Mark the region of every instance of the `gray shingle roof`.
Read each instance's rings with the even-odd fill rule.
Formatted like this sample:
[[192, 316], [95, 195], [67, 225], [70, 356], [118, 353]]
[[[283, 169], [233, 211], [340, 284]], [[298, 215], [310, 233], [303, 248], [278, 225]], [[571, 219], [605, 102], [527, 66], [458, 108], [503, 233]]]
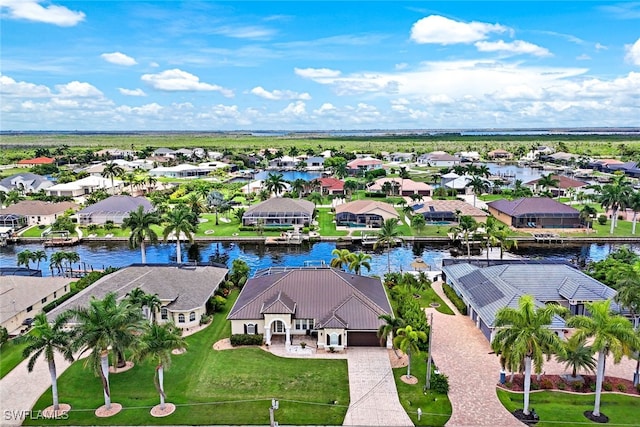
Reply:
[[251, 207], [245, 212], [245, 215], [260, 213], [280, 213], [301, 212], [311, 216], [315, 207], [314, 203], [307, 200], [277, 197], [275, 197]]
[[2, 214], [8, 214], [10, 213], [27, 216], [32, 215], [46, 215], [61, 214], [70, 209], [75, 210], [78, 206], [77, 204], [70, 202], [61, 202], [55, 203], [32, 200], [23, 200], [2, 210]]
[[230, 319], [262, 319], [261, 310], [270, 302], [285, 301], [285, 297], [292, 301], [285, 304], [290, 310], [291, 303], [295, 301], [295, 317], [302, 319], [314, 319], [318, 322], [344, 323], [349, 325], [349, 329], [376, 330], [382, 322], [377, 317], [381, 314], [388, 314], [392, 312], [386, 293], [380, 280], [375, 278], [351, 274], [330, 268], [298, 268], [251, 278], [244, 286], [228, 317]]
[[143, 206], [145, 213], [154, 210], [153, 206], [149, 200], [144, 197], [138, 197], [119, 195], [115, 195], [87, 207], [79, 211], [78, 214], [109, 213], [119, 212], [122, 213], [129, 213], [137, 210], [139, 206]]

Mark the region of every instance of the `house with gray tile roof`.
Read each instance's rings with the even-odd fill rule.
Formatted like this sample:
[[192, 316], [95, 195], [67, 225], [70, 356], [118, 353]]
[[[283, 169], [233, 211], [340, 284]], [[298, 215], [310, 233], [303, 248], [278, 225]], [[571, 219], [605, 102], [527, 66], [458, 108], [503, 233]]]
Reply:
[[502, 199], [487, 203], [490, 214], [509, 226], [517, 228], [578, 228], [583, 227], [580, 216], [580, 212], [576, 209], [552, 199], [544, 197], [530, 197], [511, 200]]
[[[517, 263], [506, 263], [482, 268], [468, 263], [459, 263], [443, 266], [442, 270], [445, 281], [451, 286], [467, 305], [467, 314], [488, 339], [492, 341], [495, 330], [495, 315], [500, 308], [507, 307], [517, 308], [519, 297], [526, 294], [534, 297], [536, 305], [541, 307], [547, 304], [558, 304], [569, 309], [571, 314], [585, 314], [585, 303], [590, 302], [611, 299], [615, 296], [616, 291], [582, 272], [570, 264], [537, 262], [533, 263], [519, 262]], [[564, 319], [555, 317], [550, 328], [562, 336], [562, 332], [565, 327]]]
[[25, 217], [28, 225], [51, 225], [68, 210], [76, 210], [79, 206], [72, 202], [59, 202], [55, 203], [33, 200], [23, 200], [2, 210], [2, 214], [13, 214], [20, 215]]
[[141, 205], [145, 212], [152, 212], [154, 208], [150, 201], [144, 197], [137, 197], [121, 195], [115, 195], [87, 207], [77, 212], [79, 224], [85, 225], [88, 224], [104, 224], [108, 221], [113, 221], [114, 224], [122, 224], [125, 218], [129, 216], [131, 212], [136, 211]]
[[251, 207], [247, 209], [242, 218], [243, 225], [247, 226], [256, 225], [260, 220], [265, 226], [286, 225], [308, 225], [312, 220], [315, 207], [314, 203], [307, 200], [278, 197], [274, 197]]
[[27, 172], [13, 175], [0, 180], [0, 191], [8, 192], [12, 190], [17, 190], [26, 194], [35, 193], [41, 190], [43, 190], [54, 185], [54, 183], [43, 176]]
[[310, 341], [316, 341], [318, 349], [333, 347], [337, 349], [356, 346], [380, 346], [380, 340], [377, 335], [378, 328], [384, 323], [378, 317], [383, 314], [392, 314], [392, 309], [380, 279], [348, 273], [326, 266], [319, 267], [297, 267], [274, 268], [258, 271], [244, 286], [228, 316], [232, 327], [232, 334], [264, 334], [265, 342], [270, 345], [274, 336], [282, 336], [286, 344], [290, 344], [292, 335], [308, 335]]
[[158, 323], [174, 322], [176, 326], [185, 329], [198, 326], [201, 316], [206, 313], [206, 303], [225, 279], [228, 272], [227, 268], [212, 266], [198, 266], [179, 264], [134, 264], [103, 277], [47, 314], [50, 319], [71, 308], [88, 307], [91, 298], [103, 299], [109, 292], [116, 292], [118, 300], [124, 299], [134, 288], [139, 288], [148, 294], [156, 294], [161, 301], [161, 308], [154, 315]]

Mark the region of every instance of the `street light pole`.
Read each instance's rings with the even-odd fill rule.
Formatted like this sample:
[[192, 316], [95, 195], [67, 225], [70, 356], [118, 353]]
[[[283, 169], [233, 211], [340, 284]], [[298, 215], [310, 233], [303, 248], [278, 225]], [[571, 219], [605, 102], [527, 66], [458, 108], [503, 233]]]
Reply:
[[432, 349], [433, 341], [432, 343], [433, 335], [433, 313], [430, 313], [429, 330], [429, 348], [427, 364], [426, 378], [425, 387], [425, 391], [430, 389], [431, 372], [432, 358]]

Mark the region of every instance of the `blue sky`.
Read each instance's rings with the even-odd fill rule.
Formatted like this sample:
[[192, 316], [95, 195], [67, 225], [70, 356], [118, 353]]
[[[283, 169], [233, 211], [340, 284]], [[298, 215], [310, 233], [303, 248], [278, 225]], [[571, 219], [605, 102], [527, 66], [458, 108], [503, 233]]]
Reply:
[[552, 1], [347, 2], [275, 1], [252, 2], [0, 0], [1, 32], [0, 95], [0, 129], [5, 130], [242, 130], [427, 129], [640, 126], [640, 2]]

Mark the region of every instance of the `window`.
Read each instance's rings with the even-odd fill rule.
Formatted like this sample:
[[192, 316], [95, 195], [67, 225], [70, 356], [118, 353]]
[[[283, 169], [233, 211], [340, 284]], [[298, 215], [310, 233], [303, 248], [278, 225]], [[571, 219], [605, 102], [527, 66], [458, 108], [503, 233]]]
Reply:
[[66, 293], [67, 289], [67, 285], [64, 286], [64, 290]]
[[41, 303], [43, 303], [43, 304], [47, 301], [47, 297], [45, 297], [41, 299]]
[[273, 324], [273, 332], [278, 333], [284, 333], [285, 331], [285, 327], [283, 322], [279, 320], [276, 320]]
[[178, 316], [178, 323], [185, 323], [185, 315], [181, 313]]
[[161, 319], [163, 320], [167, 320], [168, 318], [168, 310], [166, 308], [162, 307], [161, 310]]
[[26, 312], [28, 312], [32, 311], [33, 307], [32, 306], [28, 306], [30, 307], [27, 307]]
[[295, 319], [294, 328], [296, 330], [308, 330], [313, 329], [314, 321], [313, 319]]
[[340, 334], [336, 333], [333, 333], [329, 334], [329, 344], [333, 346], [334, 345], [340, 345]]
[[256, 324], [251, 324], [251, 323], [246, 325], [246, 334], [256, 334], [257, 326]]
[[57, 298], [57, 292], [53, 292], [55, 293], [53, 295], [54, 299]]
[[189, 321], [192, 322], [196, 320], [196, 314], [195, 312], [191, 312], [189, 316]]

